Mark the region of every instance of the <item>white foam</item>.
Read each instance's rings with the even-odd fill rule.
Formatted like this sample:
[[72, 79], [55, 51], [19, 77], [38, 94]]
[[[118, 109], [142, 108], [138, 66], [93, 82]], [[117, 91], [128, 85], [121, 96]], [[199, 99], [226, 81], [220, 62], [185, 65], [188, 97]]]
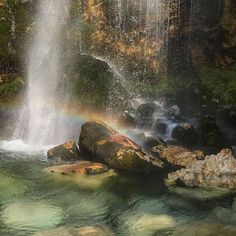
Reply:
[[40, 146], [26, 144], [23, 140], [17, 139], [19, 140], [12, 140], [8, 141], [2, 140], [4, 141], [0, 141], [0, 149], [7, 151], [14, 152], [22, 152], [26, 153], [39, 152], [44, 152], [51, 147], [47, 146]]

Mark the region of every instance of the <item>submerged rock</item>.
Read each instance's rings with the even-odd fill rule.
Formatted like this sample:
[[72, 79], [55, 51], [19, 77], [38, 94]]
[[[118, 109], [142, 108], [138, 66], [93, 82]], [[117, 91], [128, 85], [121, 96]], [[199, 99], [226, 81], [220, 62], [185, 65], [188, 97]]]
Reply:
[[172, 235], [175, 236], [220, 236], [235, 236], [236, 234], [236, 227], [232, 226], [228, 226], [214, 223], [214, 222], [203, 221], [203, 222], [195, 224], [190, 224], [182, 225], [176, 229], [175, 230]]
[[7, 202], [22, 195], [26, 192], [30, 190], [31, 187], [30, 182], [12, 177], [2, 173], [0, 173], [0, 204], [6, 203]]
[[155, 159], [151, 157], [141, 149], [141, 146], [140, 146], [127, 137], [120, 134], [110, 127], [105, 124], [101, 122], [86, 122], [82, 127], [79, 142], [80, 147], [81, 151], [89, 155], [92, 159], [106, 164], [112, 168], [120, 170], [124, 170], [142, 172], [149, 172], [153, 170], [163, 170], [163, 163], [159, 159]]
[[86, 227], [74, 228], [67, 228], [63, 227], [50, 230], [46, 231], [39, 232], [33, 235], [36, 236], [114, 236], [113, 232], [106, 226], [84, 226]]
[[[53, 169], [47, 168], [45, 169], [45, 173], [47, 174], [56, 182], [68, 184], [74, 184], [78, 185], [81, 189], [94, 189], [101, 188], [101, 186], [105, 185], [117, 177], [118, 174], [113, 170], [109, 169], [111, 170], [106, 171], [102, 168], [97, 170], [93, 170], [91, 175], [91, 169], [87, 170], [81, 169], [83, 170], [73, 170], [73, 165], [71, 168], [66, 166], [61, 166], [59, 165], [57, 169], [56, 165]], [[83, 171], [88, 172], [84, 174]], [[74, 171], [80, 171], [78, 172], [72, 172]]]
[[232, 195], [235, 193], [232, 190], [220, 188], [201, 188], [203, 187], [190, 188], [173, 186], [168, 188], [169, 192], [175, 195], [180, 196], [186, 199], [196, 200], [197, 201], [204, 202], [208, 201], [215, 200], [223, 199]]
[[153, 214], [144, 213], [136, 216], [130, 219], [135, 221], [128, 223], [132, 224], [132, 234], [130, 235], [153, 235], [154, 232], [158, 230], [162, 230], [174, 227], [177, 224], [174, 218], [171, 216], [167, 214], [161, 214], [157, 215]]
[[38, 229], [42, 229], [54, 227], [61, 223], [64, 217], [62, 209], [42, 202], [20, 201], [16, 202], [18, 203], [13, 203], [6, 205], [3, 209], [1, 213], [1, 220], [4, 224], [17, 230], [23, 230], [28, 229], [32, 230]]
[[174, 214], [172, 210], [170, 214], [170, 208], [166, 201], [166, 198], [158, 198], [156, 197], [144, 199], [141, 197], [136, 203], [134, 207], [128, 211], [123, 212], [118, 219], [118, 225], [121, 226], [122, 234], [120, 235], [130, 235], [141, 236], [162, 235], [163, 232], [169, 232], [173, 230], [177, 225], [182, 224], [187, 221], [187, 217], [182, 217], [184, 216]]
[[212, 155], [206, 156], [204, 160], [196, 160], [189, 166], [186, 169], [182, 169], [168, 175], [167, 184], [172, 185], [177, 183], [181, 183], [187, 186], [215, 187], [229, 188], [236, 189], [236, 160], [232, 153], [232, 151], [228, 149], [224, 149], [216, 155]]
[[64, 175], [73, 174], [78, 174], [91, 175], [95, 175], [107, 172], [109, 169], [106, 165], [99, 163], [94, 163], [82, 161], [74, 164], [60, 165], [46, 168], [45, 170], [46, 172], [57, 173], [66, 174]]
[[41, 231], [34, 234], [32, 235], [35, 236], [72, 236], [69, 233], [67, 228], [61, 227], [59, 228], [49, 230]]
[[194, 127], [189, 123], [180, 123], [180, 124], [176, 126], [173, 130], [171, 135], [173, 139], [175, 139], [181, 143], [181, 144], [185, 145], [189, 145], [196, 144], [198, 141], [197, 134]]
[[75, 142], [73, 141], [69, 141], [61, 145], [59, 145], [48, 150], [47, 155], [50, 160], [54, 159], [54, 160], [56, 159], [64, 161], [71, 161], [78, 160], [79, 158], [79, 151], [77, 146]]
[[187, 167], [192, 165], [192, 163], [196, 160], [202, 160], [206, 157], [202, 151], [191, 151], [186, 148], [179, 146], [168, 146], [158, 145], [160, 146], [153, 147], [151, 151], [155, 155], [159, 157], [170, 169], [174, 169], [187, 168]]
[[85, 226], [87, 227], [83, 227], [75, 229], [71, 229], [70, 232], [72, 236], [76, 235], [81, 236], [114, 236], [114, 234], [111, 230], [111, 229], [105, 226]]
[[216, 221], [222, 224], [234, 225], [236, 221], [236, 214], [233, 210], [221, 207], [217, 207], [209, 214], [208, 218], [209, 220]]

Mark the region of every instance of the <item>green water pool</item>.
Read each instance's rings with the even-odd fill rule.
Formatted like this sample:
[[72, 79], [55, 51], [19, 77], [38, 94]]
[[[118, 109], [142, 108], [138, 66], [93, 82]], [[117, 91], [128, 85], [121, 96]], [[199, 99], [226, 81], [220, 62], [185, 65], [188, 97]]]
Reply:
[[[77, 228], [91, 226], [107, 227], [115, 235], [139, 236], [196, 235], [236, 235], [236, 229], [233, 224], [228, 225], [214, 220], [209, 221], [209, 215], [216, 206], [230, 207], [230, 200], [221, 201], [199, 202], [181, 197], [169, 192], [163, 185], [163, 176], [128, 175], [127, 173], [117, 173], [112, 170], [101, 175], [95, 176], [83, 176], [75, 178], [73, 176], [55, 175], [47, 174], [43, 170], [47, 165], [43, 152], [33, 152], [29, 153], [4, 151], [0, 151], [0, 236], [57, 235], [60, 231], [64, 236], [63, 231], [69, 228]], [[43, 233], [46, 231], [51, 232], [56, 232], [53, 234]]]

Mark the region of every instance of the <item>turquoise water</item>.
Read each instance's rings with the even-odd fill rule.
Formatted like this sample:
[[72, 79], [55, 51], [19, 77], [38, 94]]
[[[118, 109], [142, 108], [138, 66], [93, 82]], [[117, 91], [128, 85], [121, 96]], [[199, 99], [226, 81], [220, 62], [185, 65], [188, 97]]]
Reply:
[[45, 173], [43, 170], [47, 165], [43, 152], [28, 153], [20, 152], [0, 151], [0, 235], [21, 236], [33, 235], [39, 232], [52, 229], [72, 227], [93, 226], [100, 225], [109, 227], [116, 235], [134, 236], [171, 235], [236, 235], [234, 226], [221, 225], [217, 222], [210, 222], [206, 220], [209, 214], [216, 205], [221, 205], [228, 206], [228, 201], [207, 203], [191, 201], [182, 197], [178, 197], [173, 194], [168, 193], [167, 189], [163, 186], [163, 176], [128, 175], [124, 173], [119, 174], [113, 171], [97, 176], [82, 176], [78, 177], [50, 174]]

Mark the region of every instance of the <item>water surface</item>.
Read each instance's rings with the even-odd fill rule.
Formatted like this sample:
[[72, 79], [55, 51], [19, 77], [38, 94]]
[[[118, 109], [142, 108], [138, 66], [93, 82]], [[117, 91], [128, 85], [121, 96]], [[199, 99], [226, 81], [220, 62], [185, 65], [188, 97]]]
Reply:
[[[235, 228], [233, 226], [219, 225], [216, 221], [210, 224], [205, 220], [214, 207], [219, 204], [227, 206], [228, 202], [221, 202], [205, 203], [192, 201], [170, 194], [163, 185], [163, 177], [159, 176], [129, 175], [122, 173], [119, 174], [113, 171], [97, 176], [84, 176], [78, 177], [48, 174], [42, 170], [48, 165], [43, 151], [22, 150], [17, 152], [12, 150], [8, 151], [0, 150], [0, 235], [22, 236], [33, 235], [38, 232], [61, 227], [75, 227], [105, 225], [112, 229], [116, 235], [138, 236], [167, 235], [222, 235], [222, 232], [228, 235], [234, 235], [235, 231], [227, 231]], [[199, 231], [199, 224], [204, 231]], [[213, 234], [204, 234], [204, 232], [209, 232]]]

